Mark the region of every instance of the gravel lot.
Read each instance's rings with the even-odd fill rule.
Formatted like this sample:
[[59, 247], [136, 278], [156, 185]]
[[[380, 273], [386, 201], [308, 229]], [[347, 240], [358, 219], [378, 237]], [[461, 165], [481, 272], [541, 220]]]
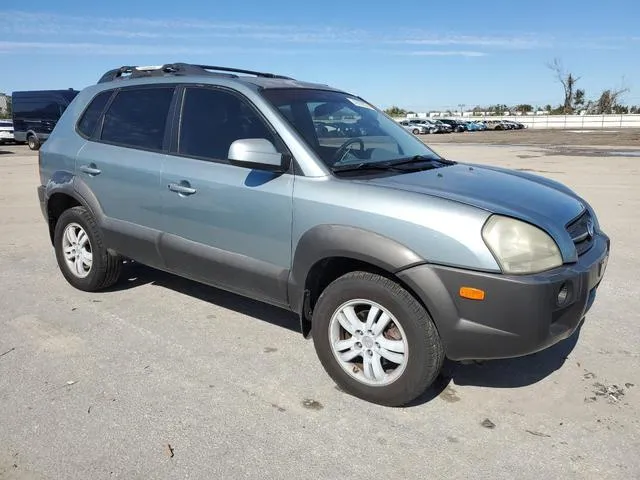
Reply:
[[[591, 201], [612, 241], [612, 255], [599, 295], [581, 330], [570, 339], [546, 351], [526, 358], [464, 365], [448, 363], [443, 379], [413, 407], [394, 409], [374, 406], [339, 392], [316, 360], [313, 344], [297, 333], [297, 319], [286, 312], [140, 266], [128, 270], [118, 289], [98, 294], [81, 293], [68, 286], [59, 272], [36, 198], [37, 156], [24, 147], [0, 146], [0, 173], [5, 182], [0, 197], [0, 479], [312, 478], [317, 479], [405, 478], [490, 479], [601, 479], [640, 478], [640, 288], [638, 284], [640, 231], [640, 159], [632, 148], [606, 149], [559, 149], [543, 147], [443, 144], [456, 138], [504, 138], [522, 144], [522, 135], [539, 135], [537, 131], [432, 136], [435, 149], [448, 157], [529, 170], [564, 182]], [[574, 145], [571, 134], [567, 133], [556, 145]]]

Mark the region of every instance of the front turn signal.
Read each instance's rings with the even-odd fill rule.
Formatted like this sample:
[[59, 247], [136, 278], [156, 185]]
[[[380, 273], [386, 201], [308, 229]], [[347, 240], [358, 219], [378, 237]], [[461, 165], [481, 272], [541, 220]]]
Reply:
[[485, 296], [485, 292], [480, 289], [469, 287], [460, 287], [459, 293], [460, 297], [469, 299], [474, 300], [484, 300]]

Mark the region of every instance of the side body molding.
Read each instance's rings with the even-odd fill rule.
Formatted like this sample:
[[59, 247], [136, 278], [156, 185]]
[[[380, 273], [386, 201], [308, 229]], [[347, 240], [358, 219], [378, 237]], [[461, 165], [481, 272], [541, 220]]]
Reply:
[[305, 285], [308, 274], [314, 265], [321, 260], [333, 257], [343, 257], [368, 263], [385, 270], [394, 273], [405, 268], [427, 262], [422, 257], [403, 245], [389, 238], [367, 230], [343, 225], [324, 224], [313, 227], [301, 236], [295, 248], [293, 263], [288, 286], [289, 300], [291, 310], [298, 313], [302, 313], [304, 298]]

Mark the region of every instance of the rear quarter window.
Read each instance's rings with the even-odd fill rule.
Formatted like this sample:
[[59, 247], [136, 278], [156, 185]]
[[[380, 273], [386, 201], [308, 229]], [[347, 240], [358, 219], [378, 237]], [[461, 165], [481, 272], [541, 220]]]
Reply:
[[95, 96], [82, 115], [77, 126], [79, 132], [85, 137], [90, 138], [94, 133], [99, 120], [105, 107], [113, 92], [114, 91], [108, 90], [109, 91], [104, 91]]

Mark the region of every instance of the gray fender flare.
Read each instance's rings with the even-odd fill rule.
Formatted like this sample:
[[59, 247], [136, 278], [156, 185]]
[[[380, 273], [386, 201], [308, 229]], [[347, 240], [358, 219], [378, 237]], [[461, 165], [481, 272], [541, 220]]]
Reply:
[[305, 294], [305, 286], [309, 272], [316, 263], [322, 260], [333, 257], [343, 257], [368, 263], [393, 274], [409, 267], [425, 263], [427, 261], [410, 249], [394, 240], [371, 231], [355, 227], [340, 225], [324, 224], [312, 228], [303, 234], [298, 243], [295, 250], [288, 289], [288, 296], [291, 310], [300, 314], [302, 331], [305, 336], [309, 328], [304, 326], [305, 318], [304, 306]]
[[102, 226], [104, 222], [104, 216], [102, 208], [97, 198], [85, 183], [71, 172], [65, 171], [57, 171], [52, 176], [45, 188], [45, 201], [48, 212], [50, 199], [56, 194], [63, 194], [73, 198], [90, 211], [96, 220], [98, 225]]

